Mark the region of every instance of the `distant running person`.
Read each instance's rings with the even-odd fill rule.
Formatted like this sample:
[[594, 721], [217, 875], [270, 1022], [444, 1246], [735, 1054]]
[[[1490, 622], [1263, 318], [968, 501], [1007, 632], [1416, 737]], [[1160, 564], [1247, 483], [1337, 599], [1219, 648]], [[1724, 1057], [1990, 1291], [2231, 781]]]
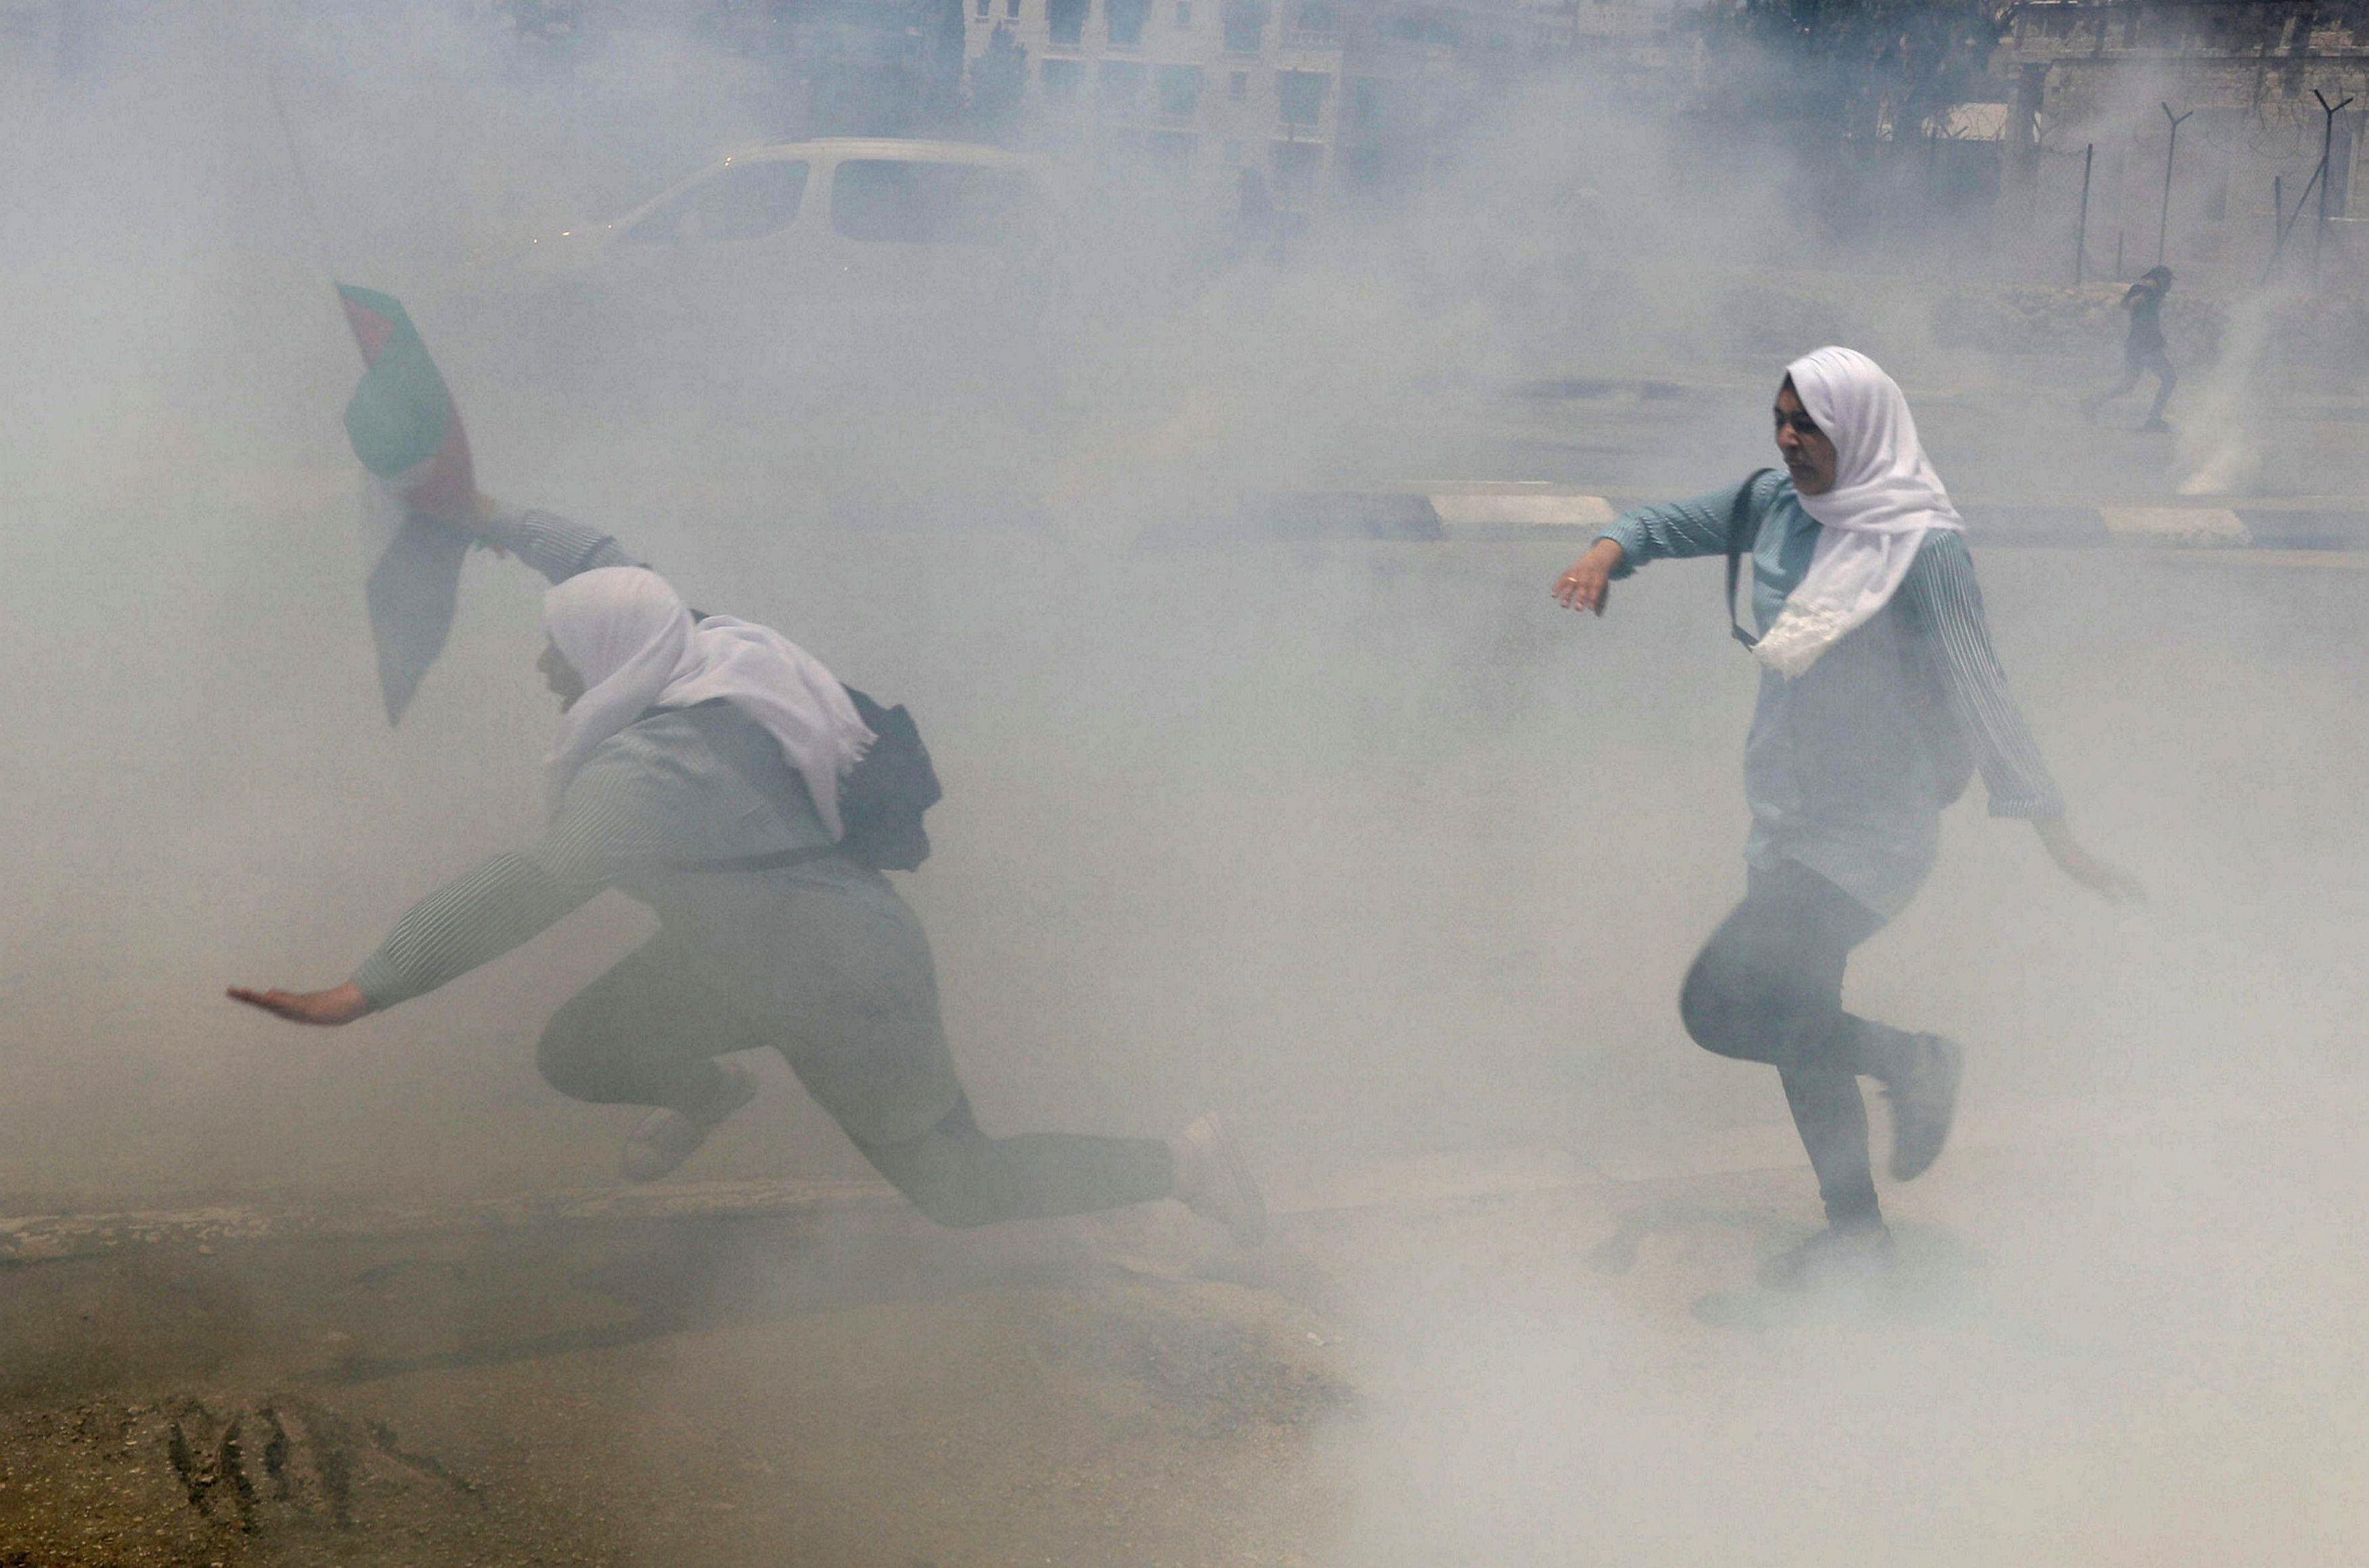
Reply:
[[345, 984], [315, 992], [233, 988], [231, 997], [297, 1023], [340, 1025], [434, 990], [509, 952], [613, 886], [658, 911], [661, 933], [564, 1005], [543, 1034], [537, 1063], [552, 1085], [578, 1100], [650, 1106], [624, 1147], [624, 1174], [647, 1181], [675, 1169], [755, 1093], [748, 1070], [716, 1059], [741, 1050], [774, 1047], [875, 1167], [930, 1218], [950, 1226], [1082, 1213], [1175, 1196], [1251, 1245], [1265, 1232], [1265, 1206], [1231, 1140], [1206, 1116], [1172, 1139], [1046, 1135], [990, 1139], [978, 1127], [944, 1037], [931, 951], [921, 925], [881, 872], [847, 851], [839, 787], [875, 737], [830, 671], [773, 630], [722, 617], [695, 618], [660, 577], [633, 564], [612, 539], [545, 513], [488, 514], [471, 523], [486, 543], [516, 553], [555, 584], [545, 596], [543, 671], [566, 716], [545, 773], [547, 823], [533, 847], [496, 856], [421, 901]]
[[2170, 269], [2160, 265], [2150, 269], [2127, 291], [2121, 305], [2131, 313], [2123, 377], [2115, 388], [2090, 400], [2086, 411], [2092, 418], [2103, 404], [2131, 393], [2144, 374], [2154, 373], [2159, 383], [2148, 418], [2141, 429], [2153, 433], [2170, 429], [2162, 417], [2179, 379], [2170, 360], [2161, 321], [2162, 305], [2173, 280]]
[[1894, 1101], [1893, 1178], [1915, 1179], [1940, 1154], [1952, 1123], [1963, 1064], [1961, 1047], [1938, 1035], [1910, 1033], [1846, 1013], [1840, 993], [1848, 955], [1908, 905], [1937, 858], [1940, 816], [1980, 766], [1994, 815], [2031, 818], [2054, 861], [2074, 879], [2113, 900], [2138, 896], [2132, 879], [2084, 852], [2066, 829], [2062, 800], [2018, 711], [1993, 651], [1962, 525], [1923, 450], [1903, 394], [1871, 359], [1827, 347], [1791, 363], [1775, 401], [1775, 435], [1785, 467], [1703, 496], [1623, 513], [1551, 590], [1569, 609], [1604, 612], [1610, 583], [1652, 560], [1734, 553], [1750, 575], [1758, 638], [1735, 629], [1764, 667], [1745, 756], [1747, 894], [1698, 956], [1681, 990], [1680, 1014], [1692, 1038], [1713, 1053], [1775, 1066], [1819, 1185], [1828, 1228], [1764, 1266], [1763, 1282], [1786, 1289], [1881, 1272], [1893, 1253], [1872, 1178], [1860, 1075], [1878, 1079]]

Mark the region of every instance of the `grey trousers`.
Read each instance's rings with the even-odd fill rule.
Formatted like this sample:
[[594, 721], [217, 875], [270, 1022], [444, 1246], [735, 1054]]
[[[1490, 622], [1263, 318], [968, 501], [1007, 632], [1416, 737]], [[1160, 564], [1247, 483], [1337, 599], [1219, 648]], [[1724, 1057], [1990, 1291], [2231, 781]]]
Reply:
[[1915, 1062], [1916, 1036], [1845, 1013], [1840, 993], [1849, 952], [1882, 927], [1883, 921], [1826, 879], [1790, 861], [1749, 872], [1746, 898], [1722, 923], [1695, 962], [1681, 990], [1681, 1017], [1696, 1043], [1720, 1055], [1774, 1065], [1816, 1177], [1830, 1223], [1843, 1230], [1874, 1224], [1881, 1216], [1869, 1157], [1867, 1116], [1857, 1080], [1861, 1073], [1894, 1082]]
[[947, 1049], [927, 964], [877, 966], [864, 994], [833, 996], [829, 1005], [756, 1022], [724, 991], [732, 989], [664, 933], [620, 963], [565, 1004], [545, 1029], [538, 1047], [539, 1070], [560, 1092], [585, 1102], [669, 1105], [695, 1104], [715, 1072], [715, 1057], [749, 1048], [779, 1048], [807, 1091], [840, 1124], [872, 1164], [929, 1218], [952, 1228], [1101, 1210], [1170, 1196], [1174, 1188], [1173, 1157], [1162, 1140], [1059, 1135], [989, 1138], [978, 1128]]

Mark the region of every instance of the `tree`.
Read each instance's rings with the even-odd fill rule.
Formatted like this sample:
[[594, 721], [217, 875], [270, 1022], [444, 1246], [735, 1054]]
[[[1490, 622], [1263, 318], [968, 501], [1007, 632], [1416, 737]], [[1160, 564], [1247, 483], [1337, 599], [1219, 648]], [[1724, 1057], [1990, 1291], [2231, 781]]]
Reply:
[[991, 142], [1008, 142], [1016, 132], [1027, 76], [1027, 52], [1006, 27], [998, 24], [981, 55], [970, 66], [967, 120], [971, 133]]
[[1744, 93], [1729, 97], [1751, 118], [1791, 121], [1816, 139], [1878, 136], [1888, 125], [1895, 136], [1914, 136], [1925, 120], [1975, 93], [1989, 58], [2011, 22], [2016, 5], [2000, 0], [1740, 0], [1721, 29], [1730, 65], [1742, 64]]

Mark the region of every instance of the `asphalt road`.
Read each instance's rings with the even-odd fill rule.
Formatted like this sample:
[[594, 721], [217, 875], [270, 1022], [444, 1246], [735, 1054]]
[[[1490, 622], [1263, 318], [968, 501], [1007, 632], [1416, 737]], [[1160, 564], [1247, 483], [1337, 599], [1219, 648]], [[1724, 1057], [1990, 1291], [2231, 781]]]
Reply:
[[1754, 1264], [1807, 1230], [1812, 1186], [1774, 1127], [1697, 1146], [1691, 1170], [1616, 1178], [1553, 1151], [1511, 1150], [1400, 1162], [1287, 1191], [1276, 1240], [1252, 1255], [1164, 1210], [951, 1236], [882, 1207], [768, 1220], [540, 1227], [404, 1241], [154, 1249], [0, 1272], [0, 1549], [51, 1564], [423, 1563], [1242, 1564], [2019, 1562], [2116, 1568], [2173, 1561], [2349, 1562], [2369, 1542], [2359, 1423], [2365, 1180], [2353, 1133], [2368, 1104], [2357, 1082], [2309, 1101], [2251, 1104], [2202, 1093], [1986, 1109], [1934, 1173], [1888, 1196], [1902, 1262], [1885, 1287], [1800, 1299], [1758, 1289]]

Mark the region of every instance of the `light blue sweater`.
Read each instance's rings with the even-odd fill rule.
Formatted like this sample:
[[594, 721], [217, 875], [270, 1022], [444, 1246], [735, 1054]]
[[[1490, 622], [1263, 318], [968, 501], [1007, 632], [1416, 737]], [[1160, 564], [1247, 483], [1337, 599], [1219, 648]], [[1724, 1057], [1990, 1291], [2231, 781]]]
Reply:
[[[1745, 794], [1754, 819], [1745, 855], [1762, 868], [1788, 859], [1820, 874], [1886, 920], [1906, 906], [1930, 869], [1938, 848], [1940, 810], [1962, 793], [1971, 771], [1980, 768], [1994, 817], [2046, 818], [2063, 815], [2063, 801], [2014, 702], [1991, 643], [1970, 553], [1961, 533], [1928, 535], [1889, 605], [1793, 681], [1764, 670], [1745, 757]], [[1752, 614], [1765, 633], [1808, 567], [1821, 527], [1802, 507], [1790, 477], [1768, 473], [1753, 483], [1740, 531], [1751, 543]], [[1725, 555], [1735, 486], [1688, 499], [1631, 509], [1604, 532], [1624, 550], [1620, 577], [1654, 559]]]

